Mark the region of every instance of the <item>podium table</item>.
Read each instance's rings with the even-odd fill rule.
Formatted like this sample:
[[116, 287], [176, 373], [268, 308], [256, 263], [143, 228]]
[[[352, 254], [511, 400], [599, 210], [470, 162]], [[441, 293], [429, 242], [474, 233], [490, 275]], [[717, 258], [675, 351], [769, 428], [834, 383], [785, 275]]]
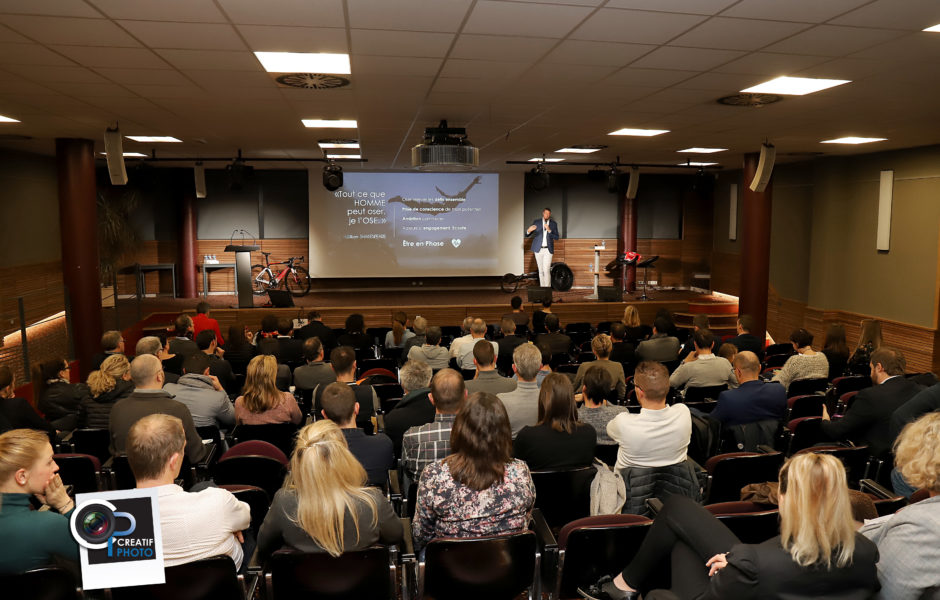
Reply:
[[606, 250], [606, 245], [596, 245], [593, 247], [594, 253], [593, 278], [593, 293], [585, 297], [585, 299], [596, 300], [599, 298], [598, 292], [599, 284], [600, 254], [602, 250]]
[[235, 253], [235, 282], [239, 308], [250, 308], [254, 306], [253, 291], [251, 276], [251, 252], [260, 250], [260, 246], [256, 245], [233, 245], [225, 246], [224, 251]]

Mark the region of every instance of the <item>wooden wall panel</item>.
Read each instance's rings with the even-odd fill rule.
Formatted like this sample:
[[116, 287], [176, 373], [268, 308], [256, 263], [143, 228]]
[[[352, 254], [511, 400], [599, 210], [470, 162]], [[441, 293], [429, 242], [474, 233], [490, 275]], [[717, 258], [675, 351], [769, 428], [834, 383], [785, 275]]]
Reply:
[[713, 251], [711, 262], [711, 289], [720, 292], [737, 296], [740, 295], [740, 283], [741, 255], [736, 253], [730, 253], [717, 251]]
[[64, 289], [61, 262], [55, 261], [28, 265], [0, 268], [0, 308], [0, 337], [20, 329], [19, 319], [18, 298], [23, 296], [26, 322], [30, 324], [65, 310]]

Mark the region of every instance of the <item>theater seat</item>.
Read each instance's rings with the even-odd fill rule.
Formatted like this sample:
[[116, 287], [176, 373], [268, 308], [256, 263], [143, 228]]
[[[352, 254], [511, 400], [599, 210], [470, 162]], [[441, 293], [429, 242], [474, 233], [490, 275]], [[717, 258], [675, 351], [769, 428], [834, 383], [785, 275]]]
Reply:
[[387, 600], [394, 597], [397, 567], [391, 556], [389, 548], [385, 546], [373, 546], [363, 550], [344, 553], [335, 558], [327, 553], [305, 553], [282, 550], [275, 552], [269, 559], [265, 568], [264, 579], [267, 593], [266, 600], [291, 600], [303, 598], [315, 598], [319, 600]]
[[78, 590], [78, 583], [70, 572], [60, 567], [51, 566], [35, 569], [19, 574], [0, 575], [0, 588], [3, 598], [37, 600], [75, 600], [81, 597]]
[[217, 556], [185, 564], [166, 568], [165, 573], [166, 583], [143, 586], [113, 588], [110, 593], [113, 600], [245, 600], [245, 590], [236, 573], [234, 561], [228, 556]]

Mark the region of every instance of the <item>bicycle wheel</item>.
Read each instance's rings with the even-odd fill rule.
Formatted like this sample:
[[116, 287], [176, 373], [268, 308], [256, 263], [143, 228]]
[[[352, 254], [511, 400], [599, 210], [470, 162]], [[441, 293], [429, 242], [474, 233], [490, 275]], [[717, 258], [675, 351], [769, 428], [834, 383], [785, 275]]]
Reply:
[[261, 265], [252, 265], [251, 277], [253, 292], [256, 295], [263, 295], [274, 286], [274, 279], [271, 270]]
[[308, 271], [304, 268], [299, 266], [294, 266], [292, 272], [287, 273], [284, 278], [284, 285], [294, 297], [301, 297], [305, 295], [309, 292], [311, 283]]
[[515, 275], [511, 273], [507, 273], [501, 278], [500, 285], [502, 291], [506, 293], [510, 293], [514, 292], [518, 289], [520, 278]]

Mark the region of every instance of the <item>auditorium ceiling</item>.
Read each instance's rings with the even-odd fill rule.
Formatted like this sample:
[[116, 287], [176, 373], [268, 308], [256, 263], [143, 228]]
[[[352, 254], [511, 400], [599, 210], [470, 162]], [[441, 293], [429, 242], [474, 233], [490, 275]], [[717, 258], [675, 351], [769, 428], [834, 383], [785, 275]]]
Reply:
[[[867, 152], [939, 143], [937, 100], [940, 95], [940, 34], [921, 31], [940, 22], [940, 1], [927, 0], [0, 0], [0, 114], [21, 122], [0, 124], [0, 147], [53, 154], [55, 137], [89, 137], [101, 151], [104, 128], [118, 123], [125, 135], [170, 135], [183, 141], [174, 145], [125, 141], [124, 150], [166, 157], [232, 157], [239, 148], [247, 156], [276, 158], [321, 156], [318, 138], [358, 138], [366, 163], [347, 163], [345, 169], [410, 169], [410, 148], [441, 118], [466, 129], [481, 153], [481, 170], [508, 170], [504, 162], [542, 156], [587, 160], [674, 164], [688, 159], [714, 161], [733, 169], [766, 138], [776, 144], [779, 160], [796, 160], [815, 155]], [[332, 90], [281, 87], [254, 56], [254, 51], [349, 53], [351, 66], [349, 84]], [[716, 100], [781, 75], [852, 80], [844, 85], [760, 107], [725, 106]], [[301, 119], [357, 119], [358, 129], [306, 129]], [[845, 136], [881, 137], [888, 140], [854, 147], [819, 143]], [[577, 143], [609, 146], [587, 158], [554, 152]], [[622, 127], [670, 130], [656, 137], [623, 137], [606, 135]], [[707, 157], [676, 152], [689, 147], [727, 148]]]

